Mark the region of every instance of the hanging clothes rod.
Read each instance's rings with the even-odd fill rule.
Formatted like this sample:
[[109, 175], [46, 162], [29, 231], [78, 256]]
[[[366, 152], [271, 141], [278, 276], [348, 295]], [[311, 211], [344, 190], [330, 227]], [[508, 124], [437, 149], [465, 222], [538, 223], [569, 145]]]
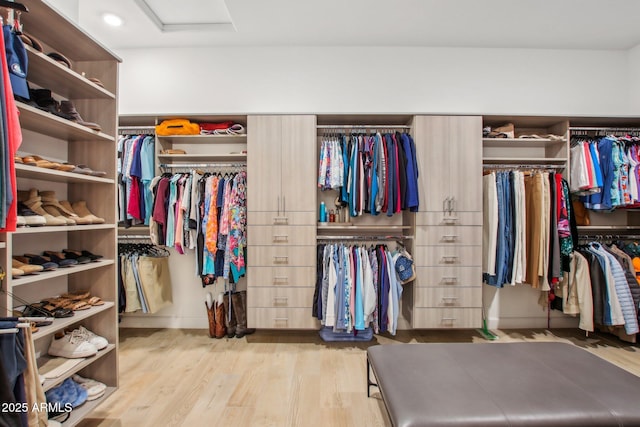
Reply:
[[483, 164], [483, 169], [564, 169], [567, 167], [564, 165], [539, 164]]
[[594, 234], [592, 235], [579, 235], [578, 239], [581, 240], [640, 240], [640, 235], [628, 234], [630, 235], [620, 234]]
[[163, 164], [158, 165], [161, 168], [242, 168], [246, 167], [246, 162], [241, 162], [237, 163], [185, 163]]
[[411, 126], [403, 125], [316, 125], [317, 129], [411, 129]]
[[154, 130], [155, 132], [155, 126], [151, 125], [152, 126], [118, 126], [118, 130]]
[[369, 235], [355, 236], [338, 236], [320, 235], [322, 236], [317, 236], [317, 240], [338, 240], [342, 241], [349, 240], [362, 240], [366, 241], [389, 240], [408, 240], [413, 239], [413, 236], [398, 236], [384, 235], [386, 236], [375, 235], [367, 236]]
[[150, 239], [150, 236], [148, 235], [118, 235], [118, 240], [146, 240]]
[[640, 127], [570, 127], [569, 130], [572, 131], [576, 131], [591, 132], [596, 131], [613, 132], [640, 132]]

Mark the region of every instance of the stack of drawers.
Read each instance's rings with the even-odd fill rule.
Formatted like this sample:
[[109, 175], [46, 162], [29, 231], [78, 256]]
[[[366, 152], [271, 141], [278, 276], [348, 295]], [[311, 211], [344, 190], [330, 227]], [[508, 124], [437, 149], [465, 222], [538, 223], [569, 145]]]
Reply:
[[482, 234], [482, 212], [423, 212], [416, 214], [416, 243], [414, 258], [417, 269], [417, 278], [414, 285], [415, 297], [413, 320], [413, 328], [475, 328], [481, 326], [482, 316], [482, 285], [481, 280]]
[[319, 323], [312, 315], [312, 307], [316, 273], [315, 212], [292, 212], [283, 217], [271, 212], [249, 212], [248, 245], [250, 249], [247, 279], [248, 283], [248, 318], [250, 327], [272, 329], [319, 329]]

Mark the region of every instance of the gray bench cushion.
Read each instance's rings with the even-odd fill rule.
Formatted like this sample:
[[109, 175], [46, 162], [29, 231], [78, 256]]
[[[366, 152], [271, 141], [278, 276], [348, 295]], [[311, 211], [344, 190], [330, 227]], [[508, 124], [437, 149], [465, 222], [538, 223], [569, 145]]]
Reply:
[[391, 420], [395, 427], [436, 426], [599, 426], [640, 426], [640, 378], [584, 350], [569, 344], [553, 342], [513, 343], [473, 344], [469, 343], [393, 344], [370, 347], [367, 354]]

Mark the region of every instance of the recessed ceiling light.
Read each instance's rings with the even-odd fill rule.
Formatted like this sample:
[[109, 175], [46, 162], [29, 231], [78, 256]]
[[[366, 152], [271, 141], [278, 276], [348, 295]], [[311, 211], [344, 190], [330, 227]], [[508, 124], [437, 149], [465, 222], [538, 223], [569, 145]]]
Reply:
[[104, 22], [111, 26], [117, 27], [122, 25], [124, 20], [120, 17], [112, 13], [105, 13], [104, 15], [103, 13], [103, 18]]

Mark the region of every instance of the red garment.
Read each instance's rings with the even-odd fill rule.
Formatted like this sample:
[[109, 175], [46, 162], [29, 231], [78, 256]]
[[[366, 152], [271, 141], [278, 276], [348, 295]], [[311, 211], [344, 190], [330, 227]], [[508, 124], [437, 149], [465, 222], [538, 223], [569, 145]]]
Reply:
[[590, 149], [589, 148], [588, 143], [583, 143], [583, 148], [588, 177], [589, 183], [589, 188], [593, 188], [597, 186], [597, 184], [593, 179], [594, 175], [593, 166]]
[[140, 199], [140, 182], [138, 177], [132, 175], [131, 180], [131, 187], [130, 196], [127, 208], [127, 213], [136, 219], [142, 221], [144, 218], [141, 217]]
[[234, 123], [233, 121], [224, 121], [226, 122], [214, 123], [199, 123], [200, 129], [203, 130], [210, 131], [217, 130], [221, 130], [230, 128]]
[[[9, 169], [8, 174], [10, 178], [12, 190], [12, 201], [8, 208], [5, 228], [0, 230], [6, 232], [15, 231], [17, 220], [17, 186], [15, 168], [13, 159], [21, 144], [22, 140], [22, 134], [19, 119], [19, 113], [13, 97], [13, 91], [11, 86], [6, 55], [1, 55], [4, 91], [4, 99], [7, 115], [6, 122], [8, 138], [7, 143], [7, 152]], [[4, 35], [0, 35], [0, 52], [5, 52], [5, 46]]]

